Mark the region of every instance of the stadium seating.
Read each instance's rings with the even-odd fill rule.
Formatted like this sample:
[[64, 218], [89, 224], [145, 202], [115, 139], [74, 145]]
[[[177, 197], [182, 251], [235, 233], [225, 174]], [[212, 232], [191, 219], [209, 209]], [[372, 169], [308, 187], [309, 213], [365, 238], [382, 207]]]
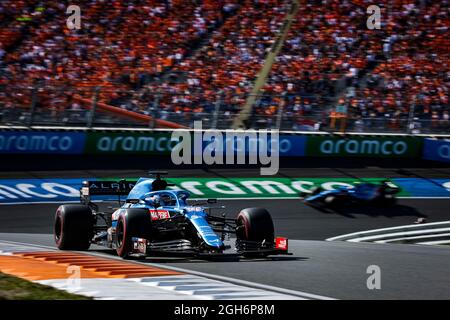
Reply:
[[[241, 110], [270, 48], [273, 44], [291, 4], [289, 0], [164, 1], [160, 0], [78, 1], [82, 14], [82, 29], [77, 31], [66, 28], [66, 8], [63, 2], [23, 0], [15, 1], [7, 0], [0, 3], [1, 28], [0, 33], [0, 86], [5, 89], [0, 91], [0, 108], [30, 108], [33, 88], [38, 84], [38, 108], [50, 110], [55, 115], [62, 110], [84, 108], [72, 97], [77, 96], [90, 99], [94, 96], [94, 88], [100, 86], [98, 101], [140, 113], [150, 114], [156, 98], [160, 118], [171, 113], [191, 120], [193, 115], [211, 114], [216, 108], [215, 102], [220, 98], [220, 111], [230, 118]], [[283, 120], [293, 129], [325, 122], [338, 105], [345, 106], [351, 118], [384, 118], [401, 120], [410, 117], [413, 105], [414, 116], [436, 122], [449, 120], [449, 38], [448, 1], [379, 1], [382, 11], [381, 29], [369, 30], [366, 25], [369, 0], [314, 0], [301, 3], [300, 8], [253, 111], [255, 115], [274, 121], [283, 106]]]

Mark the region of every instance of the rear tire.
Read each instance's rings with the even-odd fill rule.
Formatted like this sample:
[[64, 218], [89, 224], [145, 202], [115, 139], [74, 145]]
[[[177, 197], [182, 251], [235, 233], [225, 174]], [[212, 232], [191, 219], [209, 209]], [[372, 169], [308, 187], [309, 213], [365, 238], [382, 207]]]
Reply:
[[127, 258], [130, 254], [133, 248], [132, 238], [134, 237], [148, 239], [150, 234], [151, 221], [151, 217], [147, 209], [128, 209], [126, 213], [120, 215], [117, 222], [116, 231], [116, 251], [117, 255], [123, 258]]
[[54, 237], [57, 247], [62, 250], [87, 250], [90, 246], [93, 235], [94, 218], [91, 210], [88, 206], [82, 205], [62, 205], [56, 210], [54, 225]]

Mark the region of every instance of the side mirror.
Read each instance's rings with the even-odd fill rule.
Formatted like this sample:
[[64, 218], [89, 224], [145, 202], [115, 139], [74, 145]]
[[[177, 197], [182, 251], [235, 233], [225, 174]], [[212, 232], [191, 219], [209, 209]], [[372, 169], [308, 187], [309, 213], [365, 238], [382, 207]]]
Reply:
[[207, 203], [209, 204], [213, 204], [217, 203], [217, 199], [207, 199]]

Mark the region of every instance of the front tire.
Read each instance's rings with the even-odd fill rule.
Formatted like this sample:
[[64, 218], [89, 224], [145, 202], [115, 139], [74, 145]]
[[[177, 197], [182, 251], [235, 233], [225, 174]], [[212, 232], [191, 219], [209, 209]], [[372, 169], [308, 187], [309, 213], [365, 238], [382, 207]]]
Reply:
[[[260, 242], [266, 241], [264, 243], [273, 244], [274, 242], [274, 227], [272, 219], [269, 212], [263, 208], [246, 208], [241, 211], [238, 215], [236, 221], [237, 228], [236, 230], [237, 240]], [[256, 256], [254, 253], [248, 253], [243, 256], [250, 257]], [[263, 253], [262, 256], [266, 256]], [[255, 254], [260, 255], [262, 254]]]
[[118, 219], [116, 227], [116, 251], [117, 255], [123, 258], [128, 258], [131, 252], [132, 252], [133, 246], [132, 238], [134, 237], [148, 239], [150, 234], [150, 228], [151, 218], [148, 210], [144, 209], [128, 209], [125, 214], [121, 214]]
[[56, 210], [54, 225], [54, 239], [58, 248], [62, 250], [81, 250], [79, 251], [87, 250], [90, 246], [93, 235], [93, 230], [94, 220], [91, 209], [87, 206], [83, 205], [62, 205]]
[[[265, 208], [245, 208], [239, 213], [236, 220], [236, 230], [237, 240], [252, 241], [261, 243], [264, 242], [268, 244], [274, 244], [274, 225], [270, 214]], [[242, 256], [250, 258], [268, 256], [264, 253], [246, 253]]]

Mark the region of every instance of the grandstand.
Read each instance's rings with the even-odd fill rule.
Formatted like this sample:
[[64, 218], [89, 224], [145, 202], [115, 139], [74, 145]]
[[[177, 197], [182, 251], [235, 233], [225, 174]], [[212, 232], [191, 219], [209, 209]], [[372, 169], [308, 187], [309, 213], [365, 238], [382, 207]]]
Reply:
[[[370, 30], [366, 27], [368, 0], [327, 0], [317, 1], [271, 0], [215, 0], [191, 1], [171, 0], [76, 1], [81, 8], [82, 24], [81, 30], [69, 30], [66, 26], [68, 1], [6, 0], [0, 3], [0, 124], [34, 123], [179, 127], [192, 125], [194, 119], [204, 120], [207, 127], [231, 128], [239, 117], [245, 127], [268, 127], [292, 130], [329, 130], [397, 132], [449, 132], [449, 36], [448, 1], [407, 0], [377, 1], [382, 10], [381, 29]], [[269, 58], [271, 52], [276, 54], [272, 62]], [[266, 67], [267, 76], [262, 73]]]

